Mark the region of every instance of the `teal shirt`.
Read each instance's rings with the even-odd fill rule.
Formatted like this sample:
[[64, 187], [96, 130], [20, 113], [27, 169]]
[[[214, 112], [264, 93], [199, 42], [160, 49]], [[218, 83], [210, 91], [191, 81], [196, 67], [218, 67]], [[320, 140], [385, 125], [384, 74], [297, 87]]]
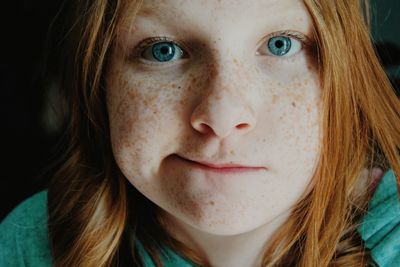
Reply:
[[389, 267], [400, 267], [400, 201], [398, 197], [395, 177], [392, 170], [389, 170], [384, 176], [380, 182], [374, 193], [374, 195], [369, 204], [368, 212], [364, 217], [358, 229], [360, 235], [364, 241], [367, 248], [371, 249], [371, 254], [376, 263], [380, 266]]
[[[47, 191], [45, 190], [36, 194], [19, 204], [2, 222], [0, 226], [0, 267], [51, 267], [51, 258], [47, 226]], [[397, 196], [396, 183], [392, 171], [388, 171], [383, 177], [378, 186], [370, 203], [368, 212], [363, 219], [358, 230], [367, 247], [371, 250], [372, 256], [378, 265], [382, 267], [387, 267], [400, 266], [400, 202]], [[195, 265], [187, 261], [171, 250], [167, 248], [167, 253], [162, 255], [163, 264], [167, 267], [191, 267]], [[153, 267], [155, 266], [147, 253], [137, 239], [136, 243], [143, 259], [146, 267]]]

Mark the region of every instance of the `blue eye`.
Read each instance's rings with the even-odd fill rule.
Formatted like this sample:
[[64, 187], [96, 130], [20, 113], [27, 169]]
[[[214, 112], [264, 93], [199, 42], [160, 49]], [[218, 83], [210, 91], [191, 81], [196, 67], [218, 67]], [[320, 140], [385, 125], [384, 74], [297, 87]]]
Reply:
[[274, 55], [278, 56], [282, 56], [286, 54], [290, 51], [291, 47], [291, 42], [290, 38], [283, 36], [279, 36], [269, 39], [268, 44], [268, 48], [270, 52]]
[[183, 55], [183, 51], [177, 45], [172, 42], [166, 41], [162, 42], [159, 42], [152, 45], [143, 51], [142, 55], [146, 60], [160, 62], [168, 62], [177, 60], [181, 56]]
[[281, 57], [285, 56], [286, 57], [290, 56], [296, 53], [302, 49], [302, 42], [296, 39], [297, 38], [293, 38], [286, 36], [276, 36], [269, 39], [267, 44], [266, 46], [267, 50], [267, 54], [269, 54], [273, 56]]

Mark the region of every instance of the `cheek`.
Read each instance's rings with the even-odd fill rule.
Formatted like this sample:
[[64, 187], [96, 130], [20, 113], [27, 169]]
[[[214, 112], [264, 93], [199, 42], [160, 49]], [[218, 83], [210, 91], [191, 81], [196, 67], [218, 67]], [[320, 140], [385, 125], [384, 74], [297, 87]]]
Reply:
[[281, 128], [291, 129], [289, 136], [299, 138], [302, 133], [306, 133], [318, 126], [319, 122], [318, 116], [321, 110], [321, 90], [317, 67], [308, 53], [304, 52], [287, 59], [282, 60], [278, 59], [276, 64], [272, 61], [268, 62], [266, 74], [260, 76], [268, 86], [267, 91], [272, 105], [267, 109], [267, 113], [273, 114], [278, 119], [277, 124]]
[[291, 85], [294, 81], [304, 81], [304, 77], [307, 77], [317, 72], [316, 67], [317, 67], [316, 58], [312, 51], [309, 49], [305, 49], [297, 54], [287, 57], [260, 56], [257, 60], [257, 69], [256, 71], [260, 76], [262, 78], [266, 76], [270, 79], [280, 83], [282, 87], [283, 86], [287, 87]]
[[[261, 81], [261, 98], [264, 103], [260, 106], [258, 122], [258, 133], [257, 140], [262, 140], [263, 146], [266, 147], [266, 162], [269, 162], [277, 170], [281, 170], [284, 175], [289, 180], [304, 179], [311, 176], [315, 167], [319, 155], [321, 140], [320, 129], [321, 131], [321, 90], [316, 65], [307, 58], [305, 54], [297, 58], [280, 62], [275, 64], [263, 62], [269, 66], [258, 65], [257, 79]], [[306, 184], [306, 180], [302, 181]]]
[[175, 140], [185, 140], [190, 121], [191, 107], [196, 104], [198, 92], [203, 82], [199, 76], [199, 72], [195, 68], [180, 78], [163, 77], [141, 73], [133, 74], [131, 69], [121, 68], [117, 71], [110, 72], [107, 82], [107, 106], [109, 117], [111, 140], [114, 157], [121, 170], [130, 181], [135, 177], [143, 177], [149, 181], [155, 176], [163, 158], [174, 151], [179, 144]]
[[[168, 139], [170, 138], [177, 126], [173, 111], [178, 103], [172, 92], [173, 89], [166, 86], [158, 86], [141, 80], [129, 78], [132, 75], [126, 75], [126, 77], [120, 75], [115, 77], [111, 76], [108, 83], [107, 99], [110, 127], [111, 140], [114, 156], [121, 170], [125, 175], [129, 179], [133, 177], [148, 177], [149, 172], [154, 172], [159, 159], [159, 155], [168, 143]], [[140, 166], [148, 166], [150, 167], [146, 170]]]
[[[310, 75], [306, 78], [293, 81], [284, 91], [282, 100], [280, 96], [276, 97], [275, 101], [281, 103], [278, 113], [276, 124], [277, 131], [276, 134], [276, 141], [280, 146], [280, 155], [282, 156], [277, 158], [285, 157], [284, 163], [289, 172], [288, 177], [295, 176], [300, 177], [299, 172], [304, 177], [310, 177], [314, 170], [320, 150], [321, 138], [321, 101], [320, 97], [321, 91], [319, 87], [318, 80], [314, 75]], [[286, 167], [276, 161], [277, 166], [284, 169]]]

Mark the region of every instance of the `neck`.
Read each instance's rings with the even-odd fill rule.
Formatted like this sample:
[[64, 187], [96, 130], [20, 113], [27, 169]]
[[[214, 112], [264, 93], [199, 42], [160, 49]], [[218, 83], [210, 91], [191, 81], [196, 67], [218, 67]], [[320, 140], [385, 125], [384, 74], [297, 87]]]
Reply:
[[217, 235], [204, 232], [184, 222], [169, 214], [163, 213], [164, 227], [168, 233], [176, 239], [182, 242], [194, 250], [200, 253], [202, 257], [206, 258], [212, 267], [260, 267], [262, 262], [262, 257], [274, 234], [278, 229], [288, 219], [289, 211], [279, 216], [257, 228], [247, 232], [234, 235]]

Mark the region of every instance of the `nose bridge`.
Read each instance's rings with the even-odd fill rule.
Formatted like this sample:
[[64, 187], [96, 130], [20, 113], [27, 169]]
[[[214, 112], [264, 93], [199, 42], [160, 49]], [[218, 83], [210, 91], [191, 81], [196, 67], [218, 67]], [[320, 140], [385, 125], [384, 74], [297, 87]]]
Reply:
[[236, 68], [236, 71], [226, 63], [215, 63], [211, 65], [207, 82], [208, 86], [205, 100], [214, 105], [209, 108], [221, 108], [225, 106], [225, 108], [236, 109], [246, 105], [248, 96], [246, 96], [246, 89], [245, 85], [241, 83], [241, 76], [240, 72]]
[[238, 63], [239, 59], [235, 58], [231, 53], [219, 53], [207, 64], [206, 69], [207, 76], [206, 88], [201, 89], [204, 93], [201, 98], [200, 102], [193, 112], [191, 119], [191, 123], [195, 129], [203, 133], [212, 132], [220, 138], [225, 138], [233, 132], [239, 131], [241, 133], [247, 132], [255, 126], [256, 122], [254, 108], [251, 103], [251, 89], [249, 89], [243, 80], [243, 67]]
[[[242, 63], [237, 53], [235, 55], [230, 48], [225, 48], [224, 52], [215, 53], [212, 60], [207, 65], [207, 90], [209, 94], [213, 94], [217, 97], [213, 100], [219, 100], [225, 97], [229, 98], [234, 101], [237, 98], [243, 101], [249, 96], [250, 90], [248, 90], [246, 82], [243, 77], [246, 76], [246, 69], [245, 64]], [[223, 49], [217, 51], [223, 51]]]

